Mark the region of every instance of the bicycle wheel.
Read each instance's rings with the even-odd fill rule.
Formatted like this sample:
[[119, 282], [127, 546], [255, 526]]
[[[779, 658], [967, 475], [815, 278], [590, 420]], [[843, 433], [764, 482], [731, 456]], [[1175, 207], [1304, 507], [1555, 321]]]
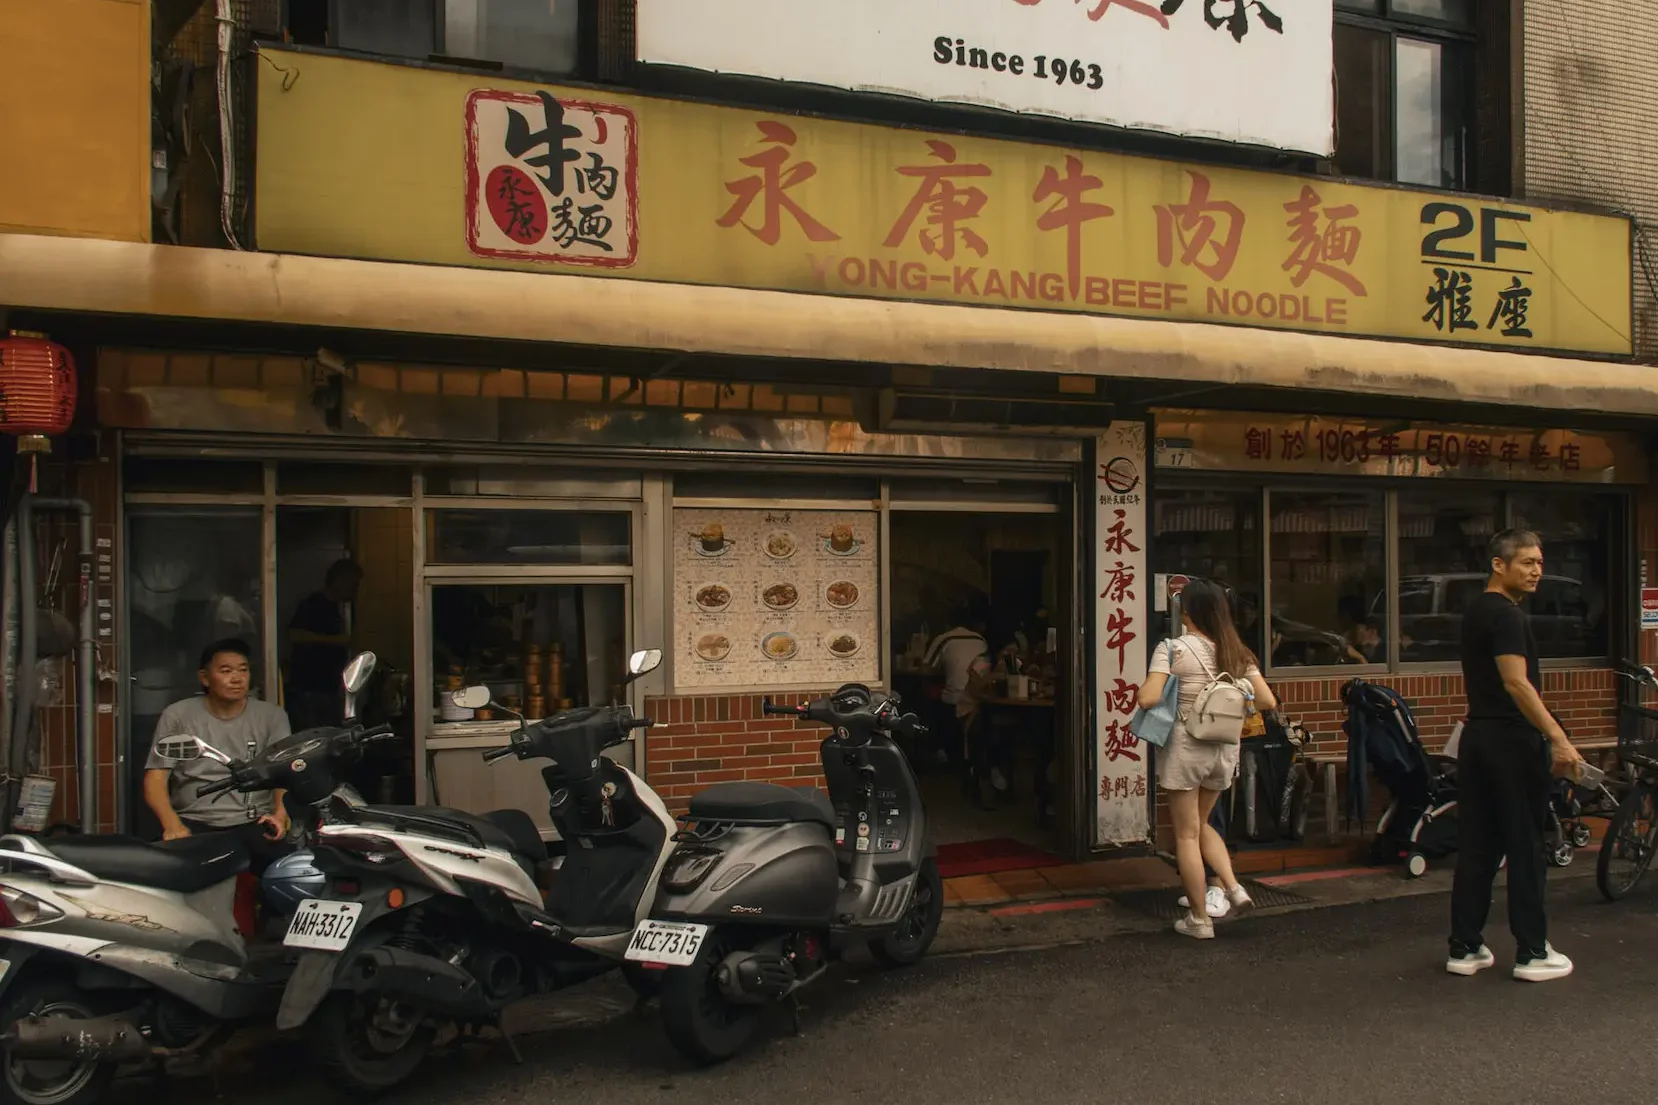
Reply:
[[1610, 823], [1597, 860], [1597, 885], [1602, 894], [1610, 901], [1620, 900], [1634, 888], [1652, 861], [1658, 845], [1658, 792], [1644, 782], [1636, 782], [1627, 793]]

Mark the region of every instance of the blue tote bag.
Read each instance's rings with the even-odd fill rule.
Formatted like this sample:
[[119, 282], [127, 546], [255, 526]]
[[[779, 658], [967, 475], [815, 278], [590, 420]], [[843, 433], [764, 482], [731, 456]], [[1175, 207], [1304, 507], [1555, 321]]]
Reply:
[[1129, 729], [1135, 736], [1149, 744], [1159, 747], [1166, 746], [1179, 712], [1179, 678], [1170, 674], [1159, 703], [1150, 709], [1137, 707], [1129, 723]]

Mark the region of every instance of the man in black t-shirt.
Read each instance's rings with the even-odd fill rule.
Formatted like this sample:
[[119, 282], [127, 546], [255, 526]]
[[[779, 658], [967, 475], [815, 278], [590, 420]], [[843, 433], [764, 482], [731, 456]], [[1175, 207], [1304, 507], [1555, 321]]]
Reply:
[[348, 661], [350, 642], [342, 606], [356, 598], [364, 572], [354, 560], [342, 559], [329, 566], [322, 591], [311, 594], [299, 604], [289, 622], [290, 653], [287, 710], [295, 731], [322, 725], [338, 725], [342, 722], [344, 703], [342, 673]]
[[1463, 618], [1461, 659], [1468, 706], [1467, 721], [1458, 751], [1458, 805], [1459, 851], [1452, 896], [1452, 932], [1447, 971], [1472, 976], [1496, 962], [1481, 935], [1491, 904], [1493, 883], [1503, 857], [1507, 856], [1509, 920], [1518, 947], [1513, 976], [1522, 981], [1546, 981], [1571, 974], [1572, 962], [1548, 944], [1544, 897], [1547, 866], [1544, 851], [1551, 773], [1570, 775], [1582, 759], [1541, 699], [1536, 641], [1520, 601], [1535, 592], [1542, 577], [1543, 555], [1539, 536], [1523, 529], [1498, 533], [1490, 543], [1491, 574], [1485, 591], [1468, 607]]

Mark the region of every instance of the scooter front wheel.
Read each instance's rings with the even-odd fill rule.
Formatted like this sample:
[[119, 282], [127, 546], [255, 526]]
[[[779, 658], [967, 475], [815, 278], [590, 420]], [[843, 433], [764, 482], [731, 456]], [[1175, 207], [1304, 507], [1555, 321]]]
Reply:
[[389, 1001], [364, 998], [339, 991], [328, 997], [311, 1020], [312, 1046], [325, 1067], [330, 1081], [343, 1091], [359, 1097], [373, 1097], [390, 1090], [411, 1076], [429, 1051], [435, 1034], [433, 1028], [416, 1012]]
[[662, 1018], [668, 1039], [681, 1054], [697, 1064], [710, 1065], [727, 1060], [743, 1050], [757, 1031], [762, 1006], [731, 1002], [722, 990], [716, 975], [723, 961], [735, 948], [726, 932], [714, 931], [704, 942], [695, 960], [690, 966], [665, 970], [659, 993]]
[[[15, 1059], [8, 1053], [3, 1057], [4, 1074], [0, 1081], [0, 1100], [9, 1105], [89, 1105], [101, 1097], [116, 1072], [115, 1063]], [[0, 1013], [0, 1029], [8, 1029], [17, 1021], [32, 1014], [47, 1020], [84, 1020], [94, 1018], [109, 1010], [102, 1009], [68, 980], [42, 975], [15, 986]]]
[[909, 905], [892, 932], [870, 943], [870, 951], [881, 965], [890, 968], [910, 966], [922, 959], [935, 938], [942, 919], [944, 894], [941, 876], [933, 859], [926, 859], [919, 870]]

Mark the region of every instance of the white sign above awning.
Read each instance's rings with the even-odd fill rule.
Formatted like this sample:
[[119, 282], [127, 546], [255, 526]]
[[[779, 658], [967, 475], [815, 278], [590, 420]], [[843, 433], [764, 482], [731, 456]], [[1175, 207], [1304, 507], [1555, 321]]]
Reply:
[[1075, 120], [1328, 155], [1333, 151], [1332, 0], [736, 0], [637, 0], [637, 56], [644, 62], [1026, 112]]

